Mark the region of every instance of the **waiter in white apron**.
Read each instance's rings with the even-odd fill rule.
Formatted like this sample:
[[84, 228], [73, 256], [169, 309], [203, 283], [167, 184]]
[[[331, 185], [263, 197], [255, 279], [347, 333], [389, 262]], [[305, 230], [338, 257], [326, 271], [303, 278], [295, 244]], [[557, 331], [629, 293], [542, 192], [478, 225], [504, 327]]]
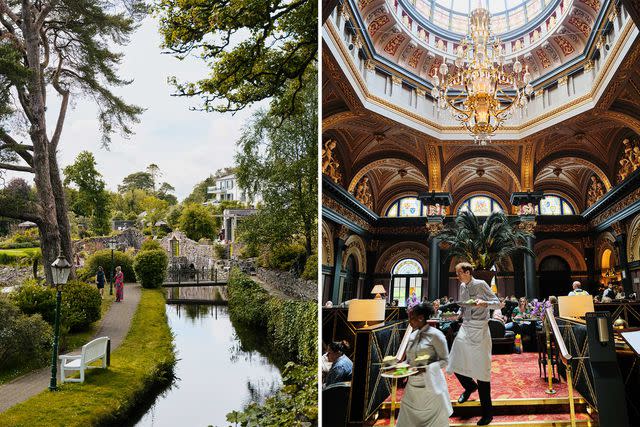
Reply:
[[450, 354], [447, 372], [454, 373], [465, 390], [457, 400], [461, 404], [467, 401], [472, 393], [478, 389], [482, 410], [482, 416], [476, 425], [488, 425], [492, 420], [492, 407], [490, 387], [492, 343], [488, 325], [489, 309], [501, 308], [499, 300], [485, 281], [473, 278], [473, 266], [469, 263], [464, 262], [456, 265], [455, 269], [457, 277], [460, 282], [459, 300], [464, 302], [471, 299], [475, 300], [476, 305], [462, 307], [462, 316], [463, 322], [454, 341]]

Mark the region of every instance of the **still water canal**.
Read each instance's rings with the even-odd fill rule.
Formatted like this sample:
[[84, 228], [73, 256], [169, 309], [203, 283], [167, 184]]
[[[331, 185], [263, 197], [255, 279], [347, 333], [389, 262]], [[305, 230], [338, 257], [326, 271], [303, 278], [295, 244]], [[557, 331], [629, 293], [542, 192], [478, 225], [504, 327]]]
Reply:
[[[279, 369], [264, 355], [254, 348], [260, 348], [261, 337], [259, 332], [240, 327], [236, 328], [229, 317], [228, 308], [224, 303], [226, 292], [224, 287], [214, 286], [203, 288], [168, 288], [167, 298], [170, 303], [165, 306], [169, 324], [174, 335], [174, 340], [178, 361], [175, 367], [176, 383], [159, 397], [136, 425], [145, 427], [182, 426], [208, 426], [225, 427], [233, 424], [226, 421], [226, 414], [234, 410], [241, 410], [251, 401], [262, 401], [281, 387], [281, 377]], [[198, 303], [182, 303], [186, 300], [198, 301]]]

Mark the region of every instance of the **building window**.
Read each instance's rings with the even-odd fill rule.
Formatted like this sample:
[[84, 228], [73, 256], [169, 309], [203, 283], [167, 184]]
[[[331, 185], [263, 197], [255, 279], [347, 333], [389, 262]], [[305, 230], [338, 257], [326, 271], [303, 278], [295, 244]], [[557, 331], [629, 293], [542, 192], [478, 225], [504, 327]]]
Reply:
[[391, 204], [386, 213], [386, 217], [415, 217], [426, 216], [427, 208], [421, 201], [414, 197], [405, 197], [397, 200]]
[[414, 292], [419, 302], [422, 298], [422, 281], [423, 269], [420, 263], [414, 259], [408, 258], [400, 261], [395, 265], [392, 271], [392, 282], [391, 300], [397, 299], [400, 306], [406, 306], [407, 300]]
[[537, 207], [537, 214], [542, 215], [575, 215], [575, 211], [568, 201], [560, 196], [552, 195], [548, 195], [541, 199]]
[[466, 211], [471, 211], [474, 215], [479, 216], [488, 216], [494, 212], [502, 212], [503, 210], [500, 204], [494, 199], [488, 196], [480, 195], [478, 196], [473, 196], [469, 198], [462, 203], [458, 209], [458, 213]]

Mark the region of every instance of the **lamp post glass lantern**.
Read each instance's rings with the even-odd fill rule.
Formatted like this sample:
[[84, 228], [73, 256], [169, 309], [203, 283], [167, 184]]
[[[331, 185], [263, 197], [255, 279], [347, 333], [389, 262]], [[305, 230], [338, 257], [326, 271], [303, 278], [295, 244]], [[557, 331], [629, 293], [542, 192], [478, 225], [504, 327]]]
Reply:
[[60, 255], [51, 265], [53, 281], [57, 291], [56, 300], [55, 320], [54, 325], [54, 337], [52, 353], [51, 376], [49, 390], [53, 391], [57, 390], [57, 363], [58, 351], [59, 331], [60, 317], [61, 295], [64, 286], [67, 282], [71, 269], [71, 265], [64, 256]]
[[106, 243], [111, 250], [110, 273], [110, 288], [109, 295], [113, 295], [113, 284], [114, 270], [113, 272], [114, 266], [114, 251], [116, 247], [116, 243], [114, 240], [110, 240]]

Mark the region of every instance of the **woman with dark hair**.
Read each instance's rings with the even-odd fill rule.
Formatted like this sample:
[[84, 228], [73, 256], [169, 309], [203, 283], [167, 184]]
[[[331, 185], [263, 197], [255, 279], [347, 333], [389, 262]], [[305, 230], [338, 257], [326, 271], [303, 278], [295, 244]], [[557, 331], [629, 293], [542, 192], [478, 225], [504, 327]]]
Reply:
[[332, 365], [327, 375], [325, 382], [325, 386], [340, 382], [351, 381], [353, 363], [346, 355], [350, 348], [349, 342], [345, 341], [335, 342], [330, 343], [327, 353], [327, 359]]
[[430, 426], [437, 427], [449, 425], [449, 417], [453, 412], [447, 385], [442, 369], [447, 366], [449, 353], [445, 336], [441, 331], [428, 325], [427, 320], [435, 313], [432, 305], [428, 303], [422, 303], [413, 307], [409, 315], [409, 322], [413, 330], [406, 352], [406, 362], [415, 367], [417, 358], [421, 356], [429, 356], [427, 366], [417, 374], [409, 377], [403, 396], [397, 427], [413, 427], [417, 426], [426, 427]]

